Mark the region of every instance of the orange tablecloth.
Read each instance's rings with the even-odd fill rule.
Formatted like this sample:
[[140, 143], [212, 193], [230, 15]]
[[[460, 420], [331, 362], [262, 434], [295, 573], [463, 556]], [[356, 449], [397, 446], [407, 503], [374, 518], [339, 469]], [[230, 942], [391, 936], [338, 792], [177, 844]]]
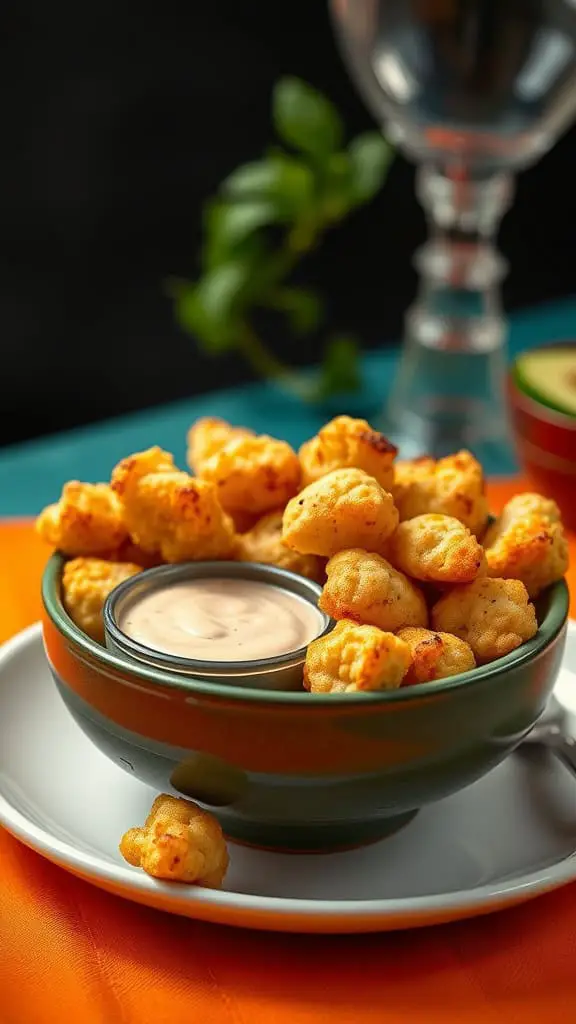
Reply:
[[[300, 937], [236, 931], [169, 916], [105, 894], [48, 863], [0, 830], [0, 1024], [58, 1024], [67, 1017], [79, 1024], [315, 1024], [503, 1024], [567, 1024], [576, 1018], [576, 884], [519, 908], [488, 917], [428, 930], [362, 937]], [[38, 583], [46, 552], [27, 524], [5, 523], [0, 526], [0, 639], [4, 639], [39, 616]], [[500, 484], [492, 489], [495, 508], [518, 487]], [[576, 567], [572, 574], [572, 614], [576, 617]]]

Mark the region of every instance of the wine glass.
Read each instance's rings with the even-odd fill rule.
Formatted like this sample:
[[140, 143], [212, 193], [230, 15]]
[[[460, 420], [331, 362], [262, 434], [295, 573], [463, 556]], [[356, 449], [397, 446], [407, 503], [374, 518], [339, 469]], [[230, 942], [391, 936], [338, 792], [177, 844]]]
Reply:
[[421, 281], [416, 301], [408, 311], [400, 364], [386, 411], [384, 427], [405, 458], [425, 453], [439, 457], [464, 446], [470, 448], [490, 471], [513, 467], [504, 392], [506, 365], [506, 325], [500, 302], [500, 283], [507, 268], [494, 243], [501, 217], [513, 199], [513, 172], [535, 161], [550, 147], [576, 111], [576, 0], [330, 0], [332, 16], [347, 64], [363, 96], [392, 141], [419, 164], [416, 190], [429, 222], [429, 239], [415, 258]]

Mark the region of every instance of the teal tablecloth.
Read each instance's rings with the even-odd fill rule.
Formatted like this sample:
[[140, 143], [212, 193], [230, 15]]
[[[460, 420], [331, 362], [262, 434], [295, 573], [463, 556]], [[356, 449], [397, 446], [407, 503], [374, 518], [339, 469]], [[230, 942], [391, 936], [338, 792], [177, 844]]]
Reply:
[[[185, 438], [187, 429], [194, 419], [203, 415], [217, 415], [262, 432], [272, 433], [297, 445], [316, 431], [323, 421], [337, 411], [310, 409], [265, 384], [257, 383], [205, 395], [0, 450], [0, 516], [34, 515], [46, 504], [56, 499], [64, 482], [69, 479], [94, 481], [107, 479], [114, 464], [126, 454], [157, 444], [174, 453], [177, 460], [184, 467]], [[576, 337], [576, 298], [522, 312], [511, 319], [509, 347], [511, 355], [540, 343]], [[366, 391], [364, 407], [376, 411], [382, 407], [393, 378], [398, 349], [388, 349], [367, 354], [364, 360]]]

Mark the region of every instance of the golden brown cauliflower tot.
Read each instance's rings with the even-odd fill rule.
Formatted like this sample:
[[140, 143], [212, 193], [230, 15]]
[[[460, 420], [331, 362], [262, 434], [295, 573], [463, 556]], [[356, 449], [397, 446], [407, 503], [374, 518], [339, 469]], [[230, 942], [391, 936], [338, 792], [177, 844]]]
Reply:
[[221, 888], [229, 863], [229, 858], [225, 840], [220, 825], [214, 817], [192, 802], [161, 793], [155, 800], [143, 827], [130, 829], [121, 839], [119, 850], [124, 859], [134, 867], [140, 867], [149, 875], [158, 879], [199, 885], [211, 888]]
[[303, 484], [308, 485], [328, 473], [341, 468], [360, 468], [376, 479], [385, 490], [391, 490], [394, 478], [393, 462], [397, 450], [384, 435], [374, 430], [366, 420], [353, 418], [343, 415], [337, 417], [324, 426], [316, 436], [301, 446], [299, 456], [303, 474]]
[[480, 578], [468, 584], [456, 587], [447, 593], [432, 609], [432, 625], [434, 630], [453, 634], [469, 644], [478, 662], [485, 663], [506, 655], [534, 636], [538, 628], [534, 606], [530, 603], [528, 592], [520, 580]]
[[282, 522], [283, 512], [281, 510], [262, 517], [252, 529], [238, 538], [236, 557], [241, 561], [259, 562], [274, 565], [301, 575], [317, 582], [322, 582], [325, 577], [325, 561], [314, 555], [302, 555], [287, 547], [282, 540]]
[[428, 618], [426, 603], [423, 594], [409, 579], [377, 554], [358, 549], [351, 549], [340, 552], [330, 559], [326, 567], [327, 578], [319, 603], [322, 610], [336, 619], [347, 619], [375, 626], [385, 631], [394, 632], [406, 626], [426, 626]]
[[124, 459], [115, 468], [112, 475], [112, 486], [123, 504], [125, 520], [134, 543], [149, 553], [159, 552], [163, 561], [172, 562], [195, 560], [225, 559], [231, 557], [235, 543], [233, 524], [219, 504], [216, 486], [176, 470], [171, 455], [158, 448], [152, 448]]
[[139, 565], [126, 562], [112, 562], [90, 557], [78, 557], [65, 563], [62, 576], [62, 599], [67, 612], [76, 625], [93, 639], [102, 643], [104, 639], [104, 627], [102, 615], [103, 606], [109, 594], [118, 584], [142, 571]]
[[493, 577], [518, 579], [523, 582], [532, 598], [536, 597], [543, 589], [563, 577], [568, 568], [569, 558], [569, 547], [561, 522], [551, 522], [536, 513], [511, 522], [485, 551], [489, 576]]
[[187, 454], [187, 462], [193, 472], [199, 475], [202, 466], [205, 461], [213, 456], [231, 441], [245, 437], [254, 436], [253, 432], [245, 428], [234, 427], [222, 419], [214, 417], [204, 417], [197, 420], [188, 431], [187, 440], [188, 447]]
[[464, 524], [478, 537], [485, 529], [488, 513], [484, 479], [480, 464], [468, 451], [464, 450], [436, 461], [428, 457], [395, 463], [394, 496], [402, 521], [427, 513], [438, 513], [454, 517]]
[[313, 693], [338, 693], [363, 692], [395, 689], [400, 686], [410, 663], [410, 650], [406, 643], [392, 634], [368, 625], [359, 625], [352, 621], [343, 620], [338, 623], [331, 633], [312, 642], [308, 648], [304, 671], [304, 686]]
[[359, 469], [341, 469], [330, 473], [309, 485], [287, 504], [283, 518], [283, 539], [287, 546], [303, 554], [314, 554], [329, 557], [346, 548], [358, 547], [368, 550], [383, 551], [387, 539], [394, 531], [398, 522], [398, 514], [391, 495], [383, 489], [375, 479]]
[[200, 478], [212, 483], [217, 487], [219, 500], [226, 512], [233, 513], [239, 512], [260, 515], [283, 506], [299, 489], [301, 477], [300, 465], [296, 454], [288, 444], [265, 435], [257, 436], [249, 435], [230, 441], [209, 458], [200, 463], [198, 474]]
[[471, 670], [476, 664], [472, 650], [466, 642], [453, 635], [419, 628], [406, 628], [399, 631], [397, 635], [409, 646], [411, 654], [411, 664], [401, 685], [406, 686], [428, 682], [448, 677]]
[[44, 541], [69, 556], [98, 555], [120, 546], [128, 538], [128, 531], [124, 521], [122, 505], [108, 483], [93, 484], [70, 481], [64, 485], [60, 501], [43, 509], [36, 521], [36, 531]]
[[555, 501], [533, 492], [523, 492], [515, 496], [507, 502], [499, 516], [488, 528], [483, 539], [484, 547], [492, 547], [512, 523], [535, 514], [549, 523], [561, 523], [561, 516], [559, 508]]
[[484, 551], [476, 538], [465, 525], [453, 517], [434, 513], [427, 513], [402, 522], [391, 539], [387, 552], [393, 565], [408, 575], [425, 582], [458, 583], [470, 582], [477, 577], [484, 564]]

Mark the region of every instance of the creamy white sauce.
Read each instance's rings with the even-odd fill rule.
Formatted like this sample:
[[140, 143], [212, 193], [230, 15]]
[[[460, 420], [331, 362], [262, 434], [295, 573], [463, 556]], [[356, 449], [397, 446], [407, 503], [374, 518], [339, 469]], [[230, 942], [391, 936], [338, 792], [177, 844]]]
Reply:
[[199, 578], [155, 588], [134, 599], [119, 616], [119, 625], [122, 631], [134, 640], [154, 650], [191, 659], [216, 662], [251, 661], [285, 654], [305, 646], [321, 633], [324, 623], [322, 615], [310, 602], [280, 587], [255, 580], [236, 578]]

